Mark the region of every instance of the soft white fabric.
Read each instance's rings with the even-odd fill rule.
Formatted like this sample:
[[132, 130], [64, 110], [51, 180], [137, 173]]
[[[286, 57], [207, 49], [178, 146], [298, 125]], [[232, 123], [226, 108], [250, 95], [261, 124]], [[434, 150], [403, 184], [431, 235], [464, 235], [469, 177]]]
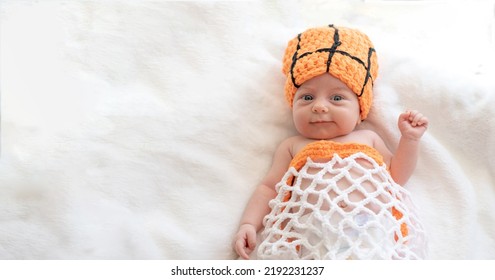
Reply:
[[274, 150], [281, 140], [295, 133], [284, 97], [281, 61], [287, 41], [308, 27], [330, 24], [358, 27], [368, 34], [375, 43], [380, 64], [379, 78], [375, 83], [375, 106], [363, 126], [377, 131], [393, 150], [400, 136], [396, 124], [399, 113], [406, 108], [416, 108], [429, 117], [431, 124], [422, 142], [418, 167], [407, 185], [427, 233], [431, 259], [472, 259], [495, 258], [495, 107], [493, 2], [405, 1], [395, 5], [392, 1], [183, 1], [25, 1], [7, 0], [1, 2], [0, 48], [1, 102], [0, 215], [0, 259], [236, 259], [231, 243], [247, 200], [269, 167]]

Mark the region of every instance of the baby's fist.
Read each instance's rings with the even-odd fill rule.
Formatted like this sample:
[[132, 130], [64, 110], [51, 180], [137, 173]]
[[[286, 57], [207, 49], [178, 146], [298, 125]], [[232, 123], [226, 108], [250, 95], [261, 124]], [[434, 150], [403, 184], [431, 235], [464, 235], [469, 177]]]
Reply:
[[426, 130], [428, 126], [428, 118], [419, 112], [415, 110], [409, 110], [399, 115], [399, 123], [398, 123], [402, 136], [412, 140], [419, 140], [422, 136]]

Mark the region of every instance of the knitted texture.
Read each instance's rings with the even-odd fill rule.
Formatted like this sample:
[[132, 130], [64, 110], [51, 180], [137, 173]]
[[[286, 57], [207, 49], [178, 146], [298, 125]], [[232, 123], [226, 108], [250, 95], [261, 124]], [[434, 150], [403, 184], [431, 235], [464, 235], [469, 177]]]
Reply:
[[308, 157], [322, 159], [327, 158], [331, 158], [335, 152], [342, 158], [344, 158], [358, 152], [363, 152], [374, 159], [374, 161], [380, 165], [384, 164], [382, 155], [377, 151], [373, 148], [367, 145], [358, 143], [344, 143], [336, 142], [325, 140], [321, 140], [310, 143], [293, 158], [290, 164], [292, 166], [298, 170], [304, 165]]
[[372, 103], [372, 87], [378, 73], [378, 67], [376, 53], [372, 44], [367, 35], [357, 30], [349, 28], [330, 26], [309, 29], [290, 40], [286, 49], [283, 60], [283, 72], [287, 77], [285, 85], [285, 93], [287, 101], [292, 106], [295, 93], [298, 87], [308, 80], [324, 73], [328, 73], [337, 78], [348, 86], [358, 96], [362, 121], [367, 117]]
[[[269, 203], [272, 210], [264, 219], [265, 228], [262, 234], [262, 240], [257, 250], [258, 258], [263, 259], [420, 259], [426, 256], [426, 242], [423, 228], [414, 212], [414, 207], [410, 201], [408, 192], [393, 181], [384, 164], [375, 160], [376, 155], [370, 147], [363, 152], [353, 152], [355, 144], [344, 144], [336, 143], [338, 151], [329, 156], [318, 151], [323, 142], [317, 142], [312, 146], [306, 146], [304, 154], [311, 154], [300, 169], [293, 167], [300, 164], [296, 160], [276, 187], [279, 195]], [[346, 153], [347, 147], [352, 152]]]

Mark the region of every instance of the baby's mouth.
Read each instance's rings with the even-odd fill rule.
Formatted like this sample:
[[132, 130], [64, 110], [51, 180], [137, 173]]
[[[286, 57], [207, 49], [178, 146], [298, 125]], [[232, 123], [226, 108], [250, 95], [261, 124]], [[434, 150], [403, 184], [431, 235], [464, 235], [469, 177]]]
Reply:
[[310, 121], [310, 124], [324, 124], [329, 123], [332, 121], [324, 120], [316, 120], [314, 121]]

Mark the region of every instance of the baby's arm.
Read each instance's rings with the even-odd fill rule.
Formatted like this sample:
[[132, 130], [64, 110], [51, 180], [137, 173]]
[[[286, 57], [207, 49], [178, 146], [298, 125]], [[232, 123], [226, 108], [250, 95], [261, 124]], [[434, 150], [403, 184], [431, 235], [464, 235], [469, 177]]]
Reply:
[[256, 239], [257, 231], [261, 228], [263, 217], [269, 213], [270, 209], [268, 204], [270, 200], [274, 198], [276, 194], [274, 189], [262, 184], [256, 188], [247, 205], [240, 223], [241, 224], [234, 240], [234, 248], [238, 255], [245, 259], [249, 259], [249, 254], [256, 248]]
[[246, 207], [242, 217], [239, 229], [234, 240], [234, 248], [238, 255], [245, 259], [249, 259], [249, 254], [256, 248], [256, 233], [261, 229], [262, 225], [263, 219], [270, 211], [268, 202], [276, 196], [275, 186], [286, 171], [292, 158], [291, 153], [291, 140], [289, 139], [281, 143], [274, 155], [272, 166], [267, 175], [252, 195]]
[[398, 147], [390, 162], [390, 172], [392, 177], [396, 183], [403, 185], [408, 181], [414, 170], [418, 159], [420, 138], [422, 137], [428, 126], [428, 119], [420, 113], [416, 111], [406, 111], [399, 116], [398, 125], [402, 135], [400, 139]]

